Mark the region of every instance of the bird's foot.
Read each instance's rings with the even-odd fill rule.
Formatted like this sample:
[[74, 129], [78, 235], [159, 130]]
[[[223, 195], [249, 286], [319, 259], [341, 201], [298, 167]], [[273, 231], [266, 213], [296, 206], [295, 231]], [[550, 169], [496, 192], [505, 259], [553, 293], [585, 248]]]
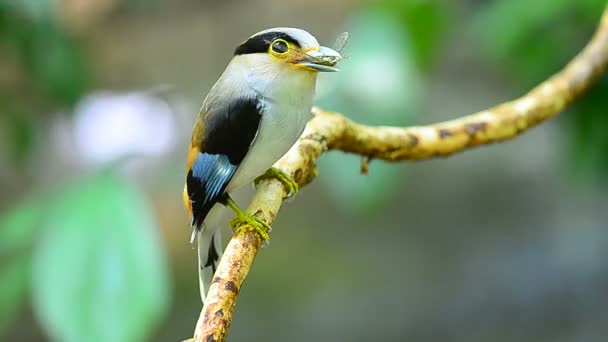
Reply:
[[282, 182], [284, 186], [287, 190], [287, 198], [295, 196], [297, 194], [299, 187], [297, 183], [287, 174], [281, 170], [275, 167], [271, 167], [262, 175], [256, 178], [253, 182], [256, 184], [265, 179], [271, 178], [275, 178]]
[[225, 201], [227, 206], [229, 206], [237, 216], [237, 217], [230, 222], [230, 224], [236, 234], [239, 227], [243, 224], [247, 224], [253, 227], [260, 236], [262, 240], [262, 247], [265, 247], [269, 245], [269, 234], [271, 230], [271, 226], [267, 223], [261, 219], [240, 209], [234, 201], [228, 196]]
[[237, 217], [230, 222], [231, 226], [236, 233], [239, 227], [243, 224], [247, 224], [253, 227], [260, 236], [262, 240], [262, 247], [265, 247], [269, 245], [269, 240], [270, 238], [268, 233], [271, 231], [271, 227], [265, 222], [259, 218], [255, 216], [242, 211], [243, 212], [237, 213]]

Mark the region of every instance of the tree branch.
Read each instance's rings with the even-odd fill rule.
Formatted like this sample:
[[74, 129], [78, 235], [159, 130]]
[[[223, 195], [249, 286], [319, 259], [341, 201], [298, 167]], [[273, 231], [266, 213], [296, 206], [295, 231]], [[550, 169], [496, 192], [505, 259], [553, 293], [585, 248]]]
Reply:
[[[301, 138], [275, 166], [291, 176], [302, 188], [316, 178], [316, 159], [327, 150], [338, 150], [358, 154], [366, 157], [391, 161], [420, 160], [438, 156], [447, 156], [475, 146], [508, 140], [562, 111], [596, 82], [603, 74], [608, 64], [608, 8], [604, 13], [597, 31], [589, 43], [564, 69], [519, 98], [461, 118], [428, 126], [408, 127], [373, 127], [355, 123], [338, 113], [327, 112], [317, 108], [313, 109], [314, 116], [308, 124]], [[245, 225], [240, 228], [228, 244], [214, 277], [193, 336], [195, 341], [224, 341], [230, 325], [239, 291], [260, 248], [261, 240], [252, 227]], [[273, 222], [286, 195], [286, 190], [277, 179], [268, 179], [259, 183], [248, 211], [269, 223]]]

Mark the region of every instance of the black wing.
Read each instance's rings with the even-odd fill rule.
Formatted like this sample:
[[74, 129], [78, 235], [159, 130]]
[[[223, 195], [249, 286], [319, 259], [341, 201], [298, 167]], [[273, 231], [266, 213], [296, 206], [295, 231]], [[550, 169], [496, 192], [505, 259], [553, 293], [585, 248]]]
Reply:
[[215, 108], [206, 114], [206, 121], [202, 140], [198, 147], [200, 151], [188, 173], [186, 182], [188, 194], [192, 207], [192, 225], [199, 229], [208, 213], [221, 197], [240, 164], [245, 157], [258, 131], [262, 115], [258, 100], [254, 98], [233, 101]]

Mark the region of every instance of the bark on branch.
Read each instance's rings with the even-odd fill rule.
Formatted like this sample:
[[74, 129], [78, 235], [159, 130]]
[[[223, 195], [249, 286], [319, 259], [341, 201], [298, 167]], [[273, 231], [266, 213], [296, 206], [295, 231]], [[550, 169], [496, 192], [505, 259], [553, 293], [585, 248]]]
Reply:
[[[565, 68], [518, 99], [501, 104], [483, 111], [456, 119], [427, 126], [407, 127], [372, 127], [355, 123], [338, 113], [327, 112], [317, 108], [313, 110], [314, 116], [308, 124], [301, 138], [275, 166], [291, 176], [302, 188], [316, 178], [316, 159], [327, 150], [338, 150], [358, 154], [366, 157], [391, 161], [420, 160], [438, 156], [447, 156], [475, 146], [511, 139], [528, 129], [558, 114], [588, 89], [603, 75], [608, 63], [608, 8], [604, 13], [597, 31], [589, 43]], [[230, 325], [239, 291], [262, 243], [252, 227], [244, 226], [232, 238], [217, 269], [194, 333], [194, 341], [224, 341]], [[268, 179], [259, 184], [248, 210], [269, 223], [273, 222], [286, 195], [286, 190], [278, 180]]]

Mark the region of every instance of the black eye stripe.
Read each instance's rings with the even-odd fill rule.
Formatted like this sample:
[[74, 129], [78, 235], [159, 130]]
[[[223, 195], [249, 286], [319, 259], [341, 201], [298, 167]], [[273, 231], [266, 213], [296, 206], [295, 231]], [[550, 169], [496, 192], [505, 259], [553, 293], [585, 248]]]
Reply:
[[257, 35], [250, 38], [246, 41], [237, 47], [235, 51], [235, 55], [249, 54], [254, 53], [267, 53], [271, 43], [277, 39], [282, 39], [298, 47], [302, 47], [301, 46], [298, 41], [286, 33], [282, 32], [268, 32], [263, 34]]

